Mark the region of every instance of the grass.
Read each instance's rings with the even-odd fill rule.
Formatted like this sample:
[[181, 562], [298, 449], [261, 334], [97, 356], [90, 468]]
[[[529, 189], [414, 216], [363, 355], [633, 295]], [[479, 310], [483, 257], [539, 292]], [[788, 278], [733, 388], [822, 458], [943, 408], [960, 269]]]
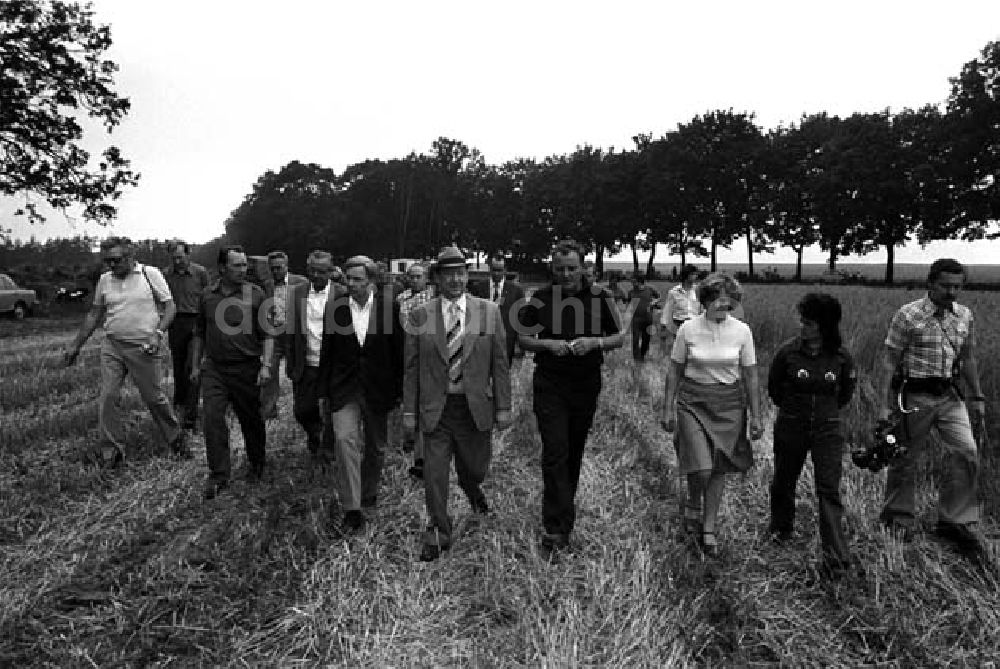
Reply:
[[[195, 460], [182, 462], [163, 457], [132, 389], [123, 394], [132, 417], [127, 466], [114, 472], [85, 469], [74, 457], [96, 427], [97, 361], [92, 346], [84, 363], [60, 372], [53, 364], [72, 330], [64, 327], [0, 334], [0, 398], [4, 398], [0, 479], [0, 666], [314, 666], [718, 666], [722, 665], [899, 666], [985, 665], [1000, 657], [1000, 597], [996, 575], [975, 568], [927, 533], [908, 546], [881, 532], [876, 519], [883, 478], [847, 465], [843, 486], [848, 536], [867, 573], [831, 588], [815, 580], [815, 503], [808, 466], [799, 488], [797, 540], [782, 548], [764, 541], [771, 464], [769, 434], [756, 445], [757, 464], [748, 474], [731, 477], [724, 502], [720, 558], [707, 561], [677, 534], [678, 483], [672, 446], [657, 426], [655, 408], [663, 395], [660, 359], [645, 372], [652, 396], [636, 398], [627, 351], [611, 353], [578, 494], [579, 517], [573, 552], [552, 565], [538, 554], [541, 497], [540, 446], [530, 404], [530, 360], [515, 373], [516, 425], [497, 437], [488, 487], [496, 517], [476, 523], [454, 485], [451, 507], [460, 535], [446, 557], [427, 566], [416, 561], [424, 517], [422, 489], [408, 480], [406, 456], [390, 448], [378, 508], [363, 534], [343, 538], [328, 519], [338, 516], [330, 474], [311, 467], [286, 388], [279, 420], [268, 427], [269, 474], [260, 486], [239, 481], [230, 493], [204, 504], [199, 496], [205, 468], [201, 438], [195, 438]], [[862, 370], [863, 382], [848, 421], [855, 439], [868, 423], [872, 390], [866, 380], [891, 311], [915, 293], [836, 287], [846, 309], [845, 334]], [[792, 306], [803, 289], [785, 286], [760, 290], [750, 286], [746, 302], [764, 370], [779, 342], [793, 332]], [[997, 398], [998, 315], [987, 294], [965, 297], [980, 319], [982, 374], [987, 395]], [[925, 530], [934, 522], [935, 457], [921, 467], [920, 521]], [[984, 486], [985, 531], [996, 537], [996, 483]], [[984, 483], [996, 480], [996, 456], [985, 456]], [[394, 417], [390, 438], [396, 444], [399, 425]]]

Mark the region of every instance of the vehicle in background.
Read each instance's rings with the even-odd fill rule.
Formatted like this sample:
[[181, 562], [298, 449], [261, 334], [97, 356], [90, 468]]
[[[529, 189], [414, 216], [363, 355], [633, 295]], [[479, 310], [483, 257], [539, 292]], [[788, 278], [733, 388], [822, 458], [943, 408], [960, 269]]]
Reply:
[[35, 290], [21, 289], [7, 274], [0, 274], [0, 314], [11, 314], [15, 319], [20, 320], [30, 315], [39, 303]]

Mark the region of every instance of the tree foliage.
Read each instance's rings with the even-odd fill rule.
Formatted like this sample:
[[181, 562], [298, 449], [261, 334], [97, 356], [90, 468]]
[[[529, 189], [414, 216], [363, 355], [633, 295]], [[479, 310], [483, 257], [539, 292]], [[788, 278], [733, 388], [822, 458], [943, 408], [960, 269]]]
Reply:
[[112, 43], [109, 26], [95, 24], [91, 6], [57, 0], [6, 0], [0, 4], [0, 194], [24, 196], [24, 205], [16, 212], [35, 221], [45, 220], [38, 210], [36, 196], [62, 212], [79, 204], [86, 219], [106, 224], [117, 214], [112, 203], [125, 188], [136, 184], [138, 176], [116, 146], [108, 146], [93, 165], [90, 154], [80, 144], [84, 132], [80, 122], [83, 115], [97, 119], [109, 133], [129, 111], [130, 102], [115, 91], [113, 78], [118, 66], [104, 56]]

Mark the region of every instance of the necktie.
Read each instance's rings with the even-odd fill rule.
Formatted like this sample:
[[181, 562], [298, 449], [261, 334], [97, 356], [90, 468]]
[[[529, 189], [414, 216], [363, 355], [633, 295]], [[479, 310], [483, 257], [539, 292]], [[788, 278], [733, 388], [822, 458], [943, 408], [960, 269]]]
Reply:
[[494, 284], [493, 301], [495, 302], [499, 302], [500, 293], [499, 288], [499, 284]]
[[451, 324], [447, 333], [447, 339], [449, 380], [453, 384], [457, 384], [461, 382], [462, 374], [462, 359], [464, 332], [462, 325], [460, 312], [457, 304], [453, 302], [450, 306], [449, 312]]

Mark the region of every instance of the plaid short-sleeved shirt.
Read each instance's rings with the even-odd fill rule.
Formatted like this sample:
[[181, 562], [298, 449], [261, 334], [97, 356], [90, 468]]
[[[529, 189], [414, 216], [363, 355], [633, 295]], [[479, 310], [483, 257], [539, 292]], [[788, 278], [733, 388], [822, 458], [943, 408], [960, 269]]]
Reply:
[[396, 299], [400, 306], [400, 318], [403, 323], [406, 323], [410, 312], [414, 309], [424, 304], [434, 297], [433, 287], [429, 286], [422, 291], [415, 293], [410, 289], [407, 289], [399, 295]]
[[896, 313], [891, 322], [885, 342], [886, 346], [903, 352], [903, 367], [907, 376], [913, 378], [952, 378], [956, 362], [967, 342], [973, 339], [973, 315], [969, 308], [955, 302], [940, 318], [935, 316], [936, 306], [926, 297], [902, 306]]

